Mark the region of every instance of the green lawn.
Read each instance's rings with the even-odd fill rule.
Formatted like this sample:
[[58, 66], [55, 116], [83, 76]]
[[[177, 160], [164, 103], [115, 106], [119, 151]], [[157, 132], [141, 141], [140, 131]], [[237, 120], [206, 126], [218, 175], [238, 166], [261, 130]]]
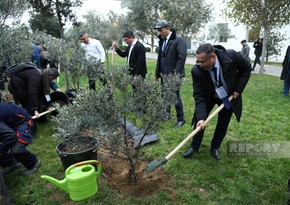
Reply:
[[[71, 201], [66, 193], [39, 177], [43, 174], [60, 179], [64, 178], [62, 166], [54, 148], [59, 143], [52, 138], [53, 130], [53, 123], [40, 124], [37, 136], [28, 148], [42, 160], [42, 165], [36, 173], [27, 177], [21, 176], [21, 169], [4, 176], [7, 186], [16, 205], [55, 205], [72, 204], [85, 205], [102, 204], [107, 205], [120, 204], [124, 205], [139, 204], [165, 204], [229, 205], [255, 204], [260, 205], [286, 204], [290, 195], [287, 191], [287, 182], [290, 175], [290, 158], [253, 158], [231, 157], [227, 155], [227, 142], [232, 141], [290, 141], [289, 115], [290, 111], [290, 97], [281, 97], [283, 83], [277, 77], [253, 74], [243, 94], [243, 114], [240, 124], [233, 117], [221, 148], [222, 160], [216, 161], [209, 153], [210, 143], [214, 130], [216, 119], [214, 118], [208, 125], [200, 151], [193, 159], [184, 159], [181, 154], [188, 148], [189, 144], [183, 147], [164, 167], [166, 173], [173, 177], [166, 185], [176, 191], [174, 196], [167, 192], [160, 190], [151, 196], [143, 197], [124, 197], [109, 188], [101, 176], [99, 180], [99, 191], [96, 196], [84, 201], [78, 202]], [[191, 65], [186, 65], [186, 77], [181, 90], [185, 113], [186, 125], [179, 129], [172, 129], [175, 120], [166, 122], [158, 133], [159, 137], [158, 141], [142, 148], [148, 160], [163, 158], [179, 144], [192, 130], [190, 123], [194, 108], [192, 93], [192, 83], [190, 73]], [[149, 75], [153, 76], [156, 60], [148, 60]], [[125, 59], [121, 59], [115, 54], [115, 64], [125, 63]], [[64, 88], [63, 77], [59, 85]], [[82, 86], [87, 87], [85, 77]]]

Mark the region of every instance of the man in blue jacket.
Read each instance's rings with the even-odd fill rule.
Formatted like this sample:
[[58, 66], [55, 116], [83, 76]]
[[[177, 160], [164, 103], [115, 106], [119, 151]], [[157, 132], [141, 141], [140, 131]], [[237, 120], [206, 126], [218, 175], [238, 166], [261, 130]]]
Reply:
[[32, 143], [32, 136], [31, 132], [33, 121], [31, 117], [26, 110], [17, 105], [13, 104], [3, 103], [3, 101], [0, 105], [0, 162], [0, 166], [3, 168], [2, 173], [5, 174], [14, 170], [21, 166], [21, 164], [26, 168], [23, 172], [23, 175], [27, 175], [32, 173], [36, 171], [39, 167], [41, 163], [39, 159], [25, 148]]

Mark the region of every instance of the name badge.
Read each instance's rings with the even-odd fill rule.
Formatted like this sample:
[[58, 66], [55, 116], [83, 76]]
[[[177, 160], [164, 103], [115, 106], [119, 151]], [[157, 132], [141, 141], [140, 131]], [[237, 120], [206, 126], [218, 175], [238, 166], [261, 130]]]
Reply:
[[229, 95], [227, 93], [223, 86], [220, 87], [215, 89], [216, 93], [220, 99], [223, 99]]
[[45, 95], [45, 97], [47, 101], [47, 102], [51, 101], [50, 95]]

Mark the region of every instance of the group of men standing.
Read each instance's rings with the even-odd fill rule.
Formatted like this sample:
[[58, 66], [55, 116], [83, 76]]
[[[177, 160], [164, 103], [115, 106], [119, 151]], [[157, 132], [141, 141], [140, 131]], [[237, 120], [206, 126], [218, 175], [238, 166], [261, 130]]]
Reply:
[[[184, 65], [185, 67], [186, 53], [187, 49], [185, 41], [179, 36], [177, 36], [175, 30], [171, 29], [169, 24], [166, 20], [162, 20], [153, 28], [158, 31], [159, 45], [159, 49], [157, 62], [155, 76], [156, 80], [161, 79], [161, 84], [163, 87], [163, 81], [162, 77], [166, 75], [173, 74], [179, 74], [181, 78], [185, 76]], [[139, 75], [145, 78], [147, 73], [146, 60], [146, 50], [144, 46], [136, 39], [132, 31], [128, 31], [123, 35], [123, 39], [128, 45], [127, 50], [121, 50], [114, 41], [112, 47], [117, 53], [120, 57], [127, 57], [127, 60], [129, 68], [129, 72], [132, 76]], [[184, 125], [185, 123], [182, 100], [180, 94], [180, 87], [178, 87], [176, 91], [177, 102], [175, 105], [177, 120], [176, 125], [175, 123], [174, 128], [178, 128]], [[166, 109], [166, 118], [171, 120], [171, 115], [170, 106]]]
[[[205, 121], [215, 104], [220, 105], [226, 101], [229, 96], [233, 95], [233, 102], [227, 102], [227, 106], [218, 114], [218, 121], [211, 145], [210, 152], [213, 157], [218, 160], [221, 158], [219, 149], [224, 138], [233, 112], [239, 122], [242, 112], [242, 99], [241, 95], [250, 77], [251, 69], [250, 61], [239, 53], [231, 49], [227, 50], [221, 46], [213, 46], [210, 44], [201, 44], [197, 50], [196, 55], [196, 64], [192, 69], [192, 77], [194, 90], [193, 95], [195, 102], [195, 111], [193, 117], [192, 124], [194, 127], [201, 126], [202, 130], [194, 138], [189, 149], [183, 154], [184, 158], [189, 158], [199, 150], [203, 137], [204, 130], [206, 126]], [[155, 25], [154, 29], [158, 31], [159, 45], [158, 55], [155, 72], [155, 76], [156, 80], [161, 79], [161, 86], [163, 85], [163, 81], [162, 77], [171, 74], [179, 74], [180, 78], [185, 78], [185, 64], [187, 52], [187, 47], [183, 38], [177, 35], [175, 31], [166, 20], [161, 20]], [[122, 57], [127, 57], [127, 62], [129, 66], [131, 76], [140, 75], [145, 78], [147, 72], [146, 63], [146, 52], [145, 48], [134, 36], [133, 32], [129, 31], [123, 34], [123, 39], [128, 45], [127, 50], [121, 50], [114, 41], [111, 47]], [[177, 121], [173, 128], [179, 128], [185, 124], [184, 112], [180, 92], [180, 86], [176, 90], [177, 101], [175, 105]], [[168, 119], [171, 119], [170, 107], [168, 107], [167, 112]]]

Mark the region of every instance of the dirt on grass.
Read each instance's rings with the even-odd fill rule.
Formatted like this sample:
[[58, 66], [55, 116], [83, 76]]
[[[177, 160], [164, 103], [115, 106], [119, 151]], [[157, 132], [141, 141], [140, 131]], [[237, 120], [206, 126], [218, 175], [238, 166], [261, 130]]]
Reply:
[[146, 171], [147, 165], [151, 162], [147, 161], [139, 161], [136, 166], [137, 182], [134, 184], [131, 183], [129, 171], [130, 169], [130, 163], [121, 158], [108, 153], [103, 150], [99, 150], [98, 157], [102, 164], [102, 175], [105, 179], [110, 187], [118, 192], [123, 195], [128, 196], [147, 196], [152, 194], [158, 190], [162, 190], [168, 192], [170, 196], [175, 196], [175, 192], [172, 188], [167, 186], [168, 181], [170, 181], [170, 177], [161, 169], [157, 168], [152, 171], [148, 172]]

